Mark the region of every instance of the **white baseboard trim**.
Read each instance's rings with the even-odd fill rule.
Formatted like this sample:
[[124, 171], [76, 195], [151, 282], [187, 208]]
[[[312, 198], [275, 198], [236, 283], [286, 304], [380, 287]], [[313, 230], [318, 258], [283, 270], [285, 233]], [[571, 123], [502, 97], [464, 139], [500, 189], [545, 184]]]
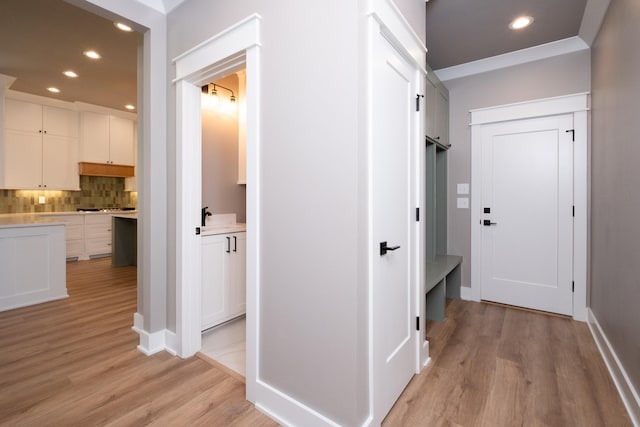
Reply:
[[637, 391], [636, 391], [619, 359], [591, 309], [587, 308], [588, 320], [588, 325], [592, 335], [608, 369], [616, 386], [633, 424], [636, 427], [640, 427], [640, 398]]
[[473, 291], [471, 287], [461, 286], [460, 291], [461, 289], [461, 299], [467, 301], [478, 301], [474, 298], [474, 294]]
[[175, 356], [177, 355], [178, 341], [176, 333], [173, 332], [169, 330], [165, 329], [164, 331], [165, 335], [165, 351], [166, 351], [172, 355]]
[[142, 315], [138, 313], [134, 313], [132, 330], [139, 334], [140, 342], [137, 348], [141, 352], [146, 355], [149, 356], [164, 350], [175, 356], [177, 354], [175, 350], [177, 341], [176, 334], [166, 329], [151, 333], [144, 330], [144, 320]]
[[[255, 404], [256, 408], [284, 426], [326, 427], [339, 427], [340, 425], [281, 391], [259, 380], [256, 383], [257, 398]], [[287, 414], [286, 418], [279, 414]]]

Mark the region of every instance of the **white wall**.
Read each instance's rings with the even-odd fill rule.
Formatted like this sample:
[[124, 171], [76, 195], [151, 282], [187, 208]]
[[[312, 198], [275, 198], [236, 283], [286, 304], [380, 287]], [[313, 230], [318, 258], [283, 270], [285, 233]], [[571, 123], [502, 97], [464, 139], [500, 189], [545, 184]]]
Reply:
[[471, 163], [470, 110], [480, 108], [590, 91], [590, 52], [585, 50], [574, 53], [444, 82], [449, 91], [450, 107], [450, 140], [453, 147], [449, 150], [448, 211], [448, 253], [463, 256], [463, 286], [470, 286], [471, 274], [471, 213], [469, 209], [456, 209], [456, 183], [470, 183], [471, 171]]
[[[365, 15], [358, 1], [331, 0], [320, 2], [281, 1], [189, 0], [168, 14], [169, 56], [175, 57], [253, 13], [261, 14], [261, 122], [261, 213], [262, 235], [260, 283], [259, 379], [340, 424], [360, 425], [368, 414], [366, 312], [358, 308], [367, 301], [360, 294], [367, 287], [358, 263], [363, 237], [358, 234], [359, 150], [358, 118], [361, 110], [358, 83], [360, 21]], [[169, 299], [174, 299], [175, 290], [171, 290]]]

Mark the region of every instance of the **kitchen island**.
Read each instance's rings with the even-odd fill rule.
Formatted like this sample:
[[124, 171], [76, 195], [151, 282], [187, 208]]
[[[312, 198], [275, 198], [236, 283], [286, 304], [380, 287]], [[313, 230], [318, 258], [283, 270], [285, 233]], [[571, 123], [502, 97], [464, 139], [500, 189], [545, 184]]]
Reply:
[[0, 311], [6, 310], [68, 297], [66, 286], [66, 266], [65, 223], [57, 220], [37, 215], [21, 215], [9, 214], [0, 216]]
[[113, 227], [112, 242], [112, 265], [115, 266], [137, 265], [137, 214], [121, 214], [112, 216]]

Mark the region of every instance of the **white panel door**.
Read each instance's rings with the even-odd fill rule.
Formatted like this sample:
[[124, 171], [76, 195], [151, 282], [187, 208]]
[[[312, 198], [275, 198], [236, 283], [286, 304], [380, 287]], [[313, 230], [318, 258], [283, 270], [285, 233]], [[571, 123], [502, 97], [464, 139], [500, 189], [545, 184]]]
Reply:
[[[381, 34], [374, 39], [375, 46], [373, 62], [372, 148], [372, 186], [373, 280], [372, 287], [373, 300], [374, 408], [376, 419], [381, 420], [394, 403], [414, 374], [416, 353], [415, 313], [411, 270], [410, 223], [412, 176], [411, 150], [415, 135], [413, 128], [417, 119], [415, 105], [417, 72], [389, 43]], [[380, 246], [383, 241], [392, 249], [382, 256]]]
[[482, 159], [482, 208], [481, 299], [567, 315], [572, 315], [573, 213], [573, 151], [572, 134], [566, 131], [574, 128], [571, 114], [553, 117], [529, 119], [483, 126], [481, 153]]

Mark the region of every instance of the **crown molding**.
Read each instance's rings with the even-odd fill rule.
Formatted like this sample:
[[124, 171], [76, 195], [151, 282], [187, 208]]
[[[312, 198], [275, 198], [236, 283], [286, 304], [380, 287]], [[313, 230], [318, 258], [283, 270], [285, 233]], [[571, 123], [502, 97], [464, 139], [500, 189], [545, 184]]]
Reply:
[[607, 11], [611, 0], [588, 0], [586, 5], [578, 35], [586, 43], [590, 46], [592, 45], [598, 33]]
[[454, 66], [433, 71], [441, 81], [446, 81], [486, 72], [530, 62], [589, 49], [589, 45], [577, 36], [568, 38], [528, 48]]

